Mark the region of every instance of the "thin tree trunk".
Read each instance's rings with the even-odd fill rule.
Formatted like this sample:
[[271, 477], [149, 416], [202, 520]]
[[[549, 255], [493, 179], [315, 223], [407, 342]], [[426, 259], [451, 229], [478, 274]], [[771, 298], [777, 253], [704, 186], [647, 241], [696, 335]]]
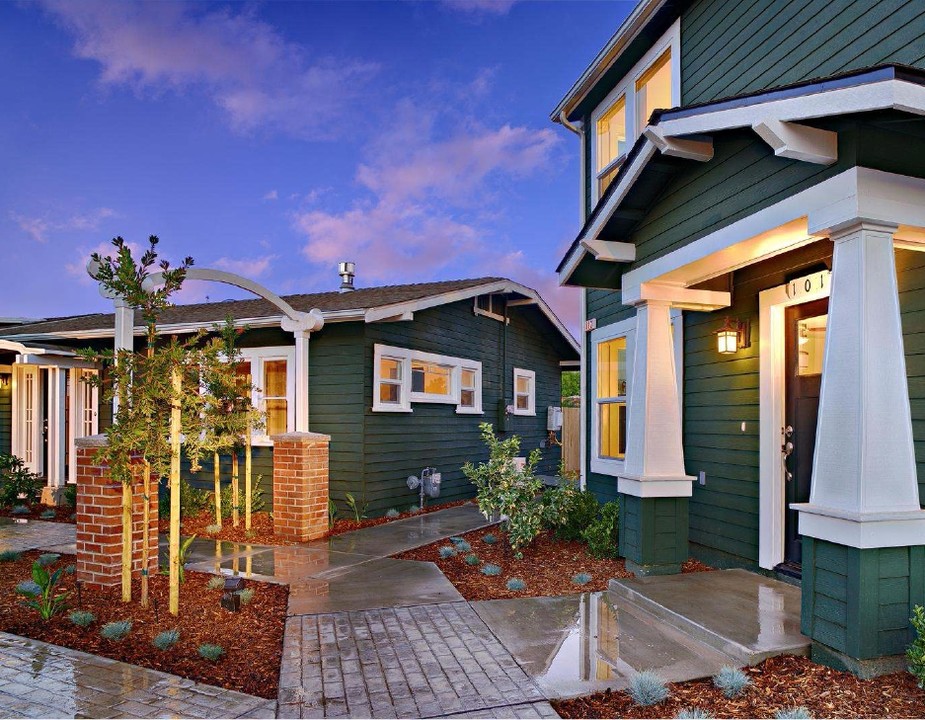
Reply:
[[131, 582], [133, 540], [132, 515], [132, 482], [123, 483], [122, 492], [122, 571], [121, 578], [123, 602], [130, 602], [132, 593]]
[[214, 493], [215, 511], [216, 523], [220, 529], [222, 525], [222, 507], [221, 494], [220, 471], [220, 457], [218, 452], [215, 452], [213, 460], [214, 464]]
[[237, 449], [233, 449], [232, 454], [232, 471], [231, 484], [232, 506], [232, 523], [234, 528], [239, 527], [239, 465]]
[[169, 613], [177, 617], [179, 613], [180, 566], [180, 443], [181, 421], [182, 381], [179, 369], [174, 367], [171, 372], [172, 388], [172, 403], [170, 421], [170, 443], [171, 451], [170, 474], [170, 520], [169, 543]]
[[151, 466], [146, 458], [141, 466], [144, 473], [143, 484], [143, 543], [141, 555], [142, 566], [141, 571], [141, 592], [140, 601], [141, 607], [148, 608], [149, 582], [149, 571], [150, 555], [149, 551], [150, 533], [150, 517], [151, 485], [150, 481], [151, 471]]
[[245, 530], [251, 530], [252, 512], [252, 450], [250, 440], [250, 430], [248, 427], [245, 448]]

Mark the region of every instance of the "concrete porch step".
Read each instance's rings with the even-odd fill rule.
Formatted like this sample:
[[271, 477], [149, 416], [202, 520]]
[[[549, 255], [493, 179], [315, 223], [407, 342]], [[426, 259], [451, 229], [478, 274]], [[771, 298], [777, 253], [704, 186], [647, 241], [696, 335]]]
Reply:
[[694, 639], [734, 658], [744, 665], [754, 665], [769, 657], [785, 654], [809, 655], [810, 639], [800, 634], [800, 588], [740, 569], [629, 579], [611, 579], [608, 590], [616, 597], [635, 604], [663, 622], [668, 623]]

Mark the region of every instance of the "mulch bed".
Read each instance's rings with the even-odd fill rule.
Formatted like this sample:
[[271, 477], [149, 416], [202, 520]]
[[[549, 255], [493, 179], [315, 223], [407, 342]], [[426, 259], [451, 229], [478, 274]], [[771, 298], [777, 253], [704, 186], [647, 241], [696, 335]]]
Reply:
[[[12, 508], [4, 508], [0, 509], [0, 516], [10, 517], [16, 519], [24, 519], [73, 524], [76, 522], [75, 514], [76, 510], [70, 506], [62, 505], [53, 507], [36, 503], [28, 507], [30, 510], [29, 514], [17, 514], [12, 512]], [[41, 518], [41, 514], [51, 509], [55, 514], [54, 518]]]
[[[245, 530], [243, 512], [241, 513], [238, 528], [233, 527], [231, 518], [224, 518], [221, 532], [214, 534], [206, 533], [206, 527], [215, 524], [215, 518], [214, 511], [205, 510], [197, 514], [181, 517], [181, 536], [186, 537], [195, 535], [201, 538], [229, 541], [229, 542], [282, 546], [293, 545], [298, 543], [277, 537], [274, 533], [272, 516], [264, 511], [252, 513], [252, 527], [250, 531]], [[169, 518], [159, 518], [159, 530], [162, 535], [167, 535], [169, 531]]]
[[328, 537], [337, 535], [355, 530], [379, 525], [425, 514], [448, 508], [460, 506], [474, 501], [470, 500], [461, 500], [433, 505], [425, 505], [423, 511], [411, 512], [410, 510], [402, 512], [397, 516], [390, 518], [383, 516], [375, 518], [365, 518], [359, 521], [347, 518], [339, 518], [335, 520], [334, 527], [328, 532]]
[[909, 673], [901, 672], [869, 680], [861, 680], [849, 673], [836, 671], [814, 663], [804, 657], [782, 656], [769, 659], [757, 666], [743, 669], [753, 682], [752, 686], [736, 699], [726, 699], [709, 679], [670, 684], [671, 697], [661, 703], [646, 707], [636, 706], [625, 692], [606, 692], [573, 699], [552, 701], [552, 705], [563, 718], [674, 718], [682, 708], [701, 709], [713, 718], [773, 718], [775, 713], [783, 708], [806, 707], [815, 718], [867, 718], [872, 717], [925, 718], [925, 692], [918, 688], [914, 679]]
[[[16, 561], [0, 563], [0, 630], [75, 649], [270, 699], [277, 696], [288, 593], [286, 586], [248, 581], [246, 586], [255, 589], [254, 599], [237, 613], [220, 608], [221, 590], [209, 590], [206, 585], [212, 575], [189, 571], [181, 588], [179, 618], [168, 614], [168, 578], [159, 574], [150, 578], [151, 605], [145, 610], [138, 605], [139, 589], [137, 580], [133, 592], [133, 603], [123, 604], [119, 587], [100, 589], [81, 588], [79, 604], [74, 575], [65, 574], [59, 587], [71, 592], [68, 610], [44, 623], [36, 611], [22, 606], [14, 590], [19, 582], [30, 578], [32, 562], [41, 554], [31, 550]], [[100, 629], [106, 622], [131, 619], [132, 631], [122, 641], [112, 641], [101, 638]], [[150, 641], [160, 632], [175, 628], [180, 630], [180, 641], [168, 651], [157, 650]], [[71, 609], [90, 610], [98, 619], [86, 630], [75, 625], [67, 618]], [[199, 657], [197, 648], [204, 643], [218, 644], [227, 652], [219, 661], [213, 662]], [[75, 563], [75, 556], [62, 555], [51, 569]]]

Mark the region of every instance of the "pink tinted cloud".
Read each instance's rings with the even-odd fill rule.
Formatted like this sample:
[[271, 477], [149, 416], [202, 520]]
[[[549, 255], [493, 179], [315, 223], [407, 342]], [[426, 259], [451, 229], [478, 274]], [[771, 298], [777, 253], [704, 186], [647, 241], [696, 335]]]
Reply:
[[441, 0], [444, 7], [461, 12], [473, 15], [485, 14], [486, 15], [506, 15], [518, 0]]
[[37, 217], [30, 217], [14, 212], [9, 213], [11, 219], [18, 225], [21, 230], [35, 241], [41, 243], [46, 243], [52, 233], [67, 231], [97, 231], [104, 220], [116, 216], [115, 210], [104, 207], [64, 217], [52, 217], [48, 215]]
[[75, 3], [64, 0], [44, 0], [46, 11], [75, 37], [75, 55], [101, 64], [100, 82], [107, 86], [130, 86], [137, 92], [200, 90], [225, 112], [232, 129], [245, 133], [262, 128], [302, 137], [321, 138], [330, 137], [333, 117], [339, 117], [362, 92], [365, 84], [376, 72], [378, 65], [352, 58], [310, 58], [303, 47], [286, 40], [276, 28], [258, 19], [252, 9], [208, 9], [203, 5], [168, 2], [131, 3], [94, 1]]
[[271, 268], [273, 262], [278, 256], [270, 254], [261, 257], [253, 258], [234, 258], [224, 257], [220, 258], [214, 262], [214, 266], [219, 269], [241, 275], [247, 278], [259, 278], [267, 274]]

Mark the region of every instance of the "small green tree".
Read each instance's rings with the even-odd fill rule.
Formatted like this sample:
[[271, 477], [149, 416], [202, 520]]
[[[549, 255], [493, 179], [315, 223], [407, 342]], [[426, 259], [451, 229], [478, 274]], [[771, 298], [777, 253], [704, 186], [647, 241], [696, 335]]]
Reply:
[[925, 688], [925, 610], [922, 606], [916, 605], [913, 609], [913, 615], [910, 620], [917, 635], [906, 652], [909, 665], [909, 671], [915, 678], [920, 688]]
[[517, 550], [529, 544], [541, 531], [544, 511], [541, 499], [542, 481], [533, 474], [540, 459], [539, 449], [534, 449], [527, 458], [523, 469], [517, 469], [514, 458], [519, 456], [521, 443], [519, 436], [513, 436], [505, 440], [498, 440], [490, 423], [481, 423], [480, 427], [482, 438], [489, 450], [489, 461], [476, 465], [467, 461], [461, 470], [476, 486], [478, 507], [487, 519], [497, 514], [507, 518], [505, 526], [512, 549]]

